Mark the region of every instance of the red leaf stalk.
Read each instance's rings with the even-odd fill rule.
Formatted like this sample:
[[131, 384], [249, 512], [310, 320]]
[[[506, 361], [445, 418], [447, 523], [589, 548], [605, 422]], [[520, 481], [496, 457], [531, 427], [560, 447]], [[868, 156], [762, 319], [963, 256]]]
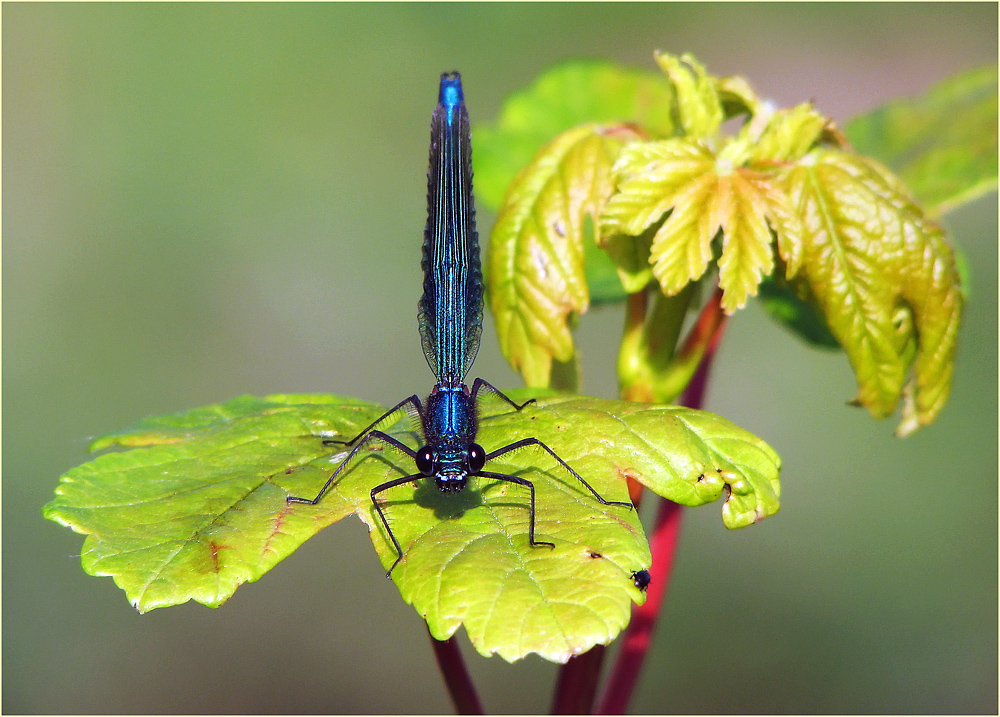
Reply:
[[551, 713], [555, 715], [578, 714], [590, 714], [595, 700], [598, 681], [605, 651], [605, 645], [597, 645], [581, 655], [571, 657], [560, 669], [552, 704]]
[[633, 608], [632, 618], [625, 632], [621, 649], [611, 674], [605, 694], [597, 714], [623, 714], [628, 705], [649, 646], [664, 595], [668, 587], [681, 521], [681, 506], [665, 499], [661, 499], [655, 529], [650, 542], [652, 561], [650, 572], [653, 578], [647, 590], [647, 597], [644, 604]]
[[473, 683], [454, 637], [441, 641], [431, 636], [431, 642], [440, 671], [445, 682], [457, 714], [470, 715], [481, 715], [485, 713]]
[[[661, 498], [655, 527], [650, 542], [652, 561], [650, 571], [652, 581], [647, 589], [647, 599], [643, 605], [634, 608], [632, 618], [624, 634], [621, 650], [612, 671], [598, 714], [623, 714], [627, 708], [651, 642], [653, 632], [669, 582], [681, 524], [682, 506]], [[729, 319], [721, 310], [721, 290], [717, 290], [711, 301], [705, 306], [682, 351], [686, 352], [705, 342], [707, 332], [711, 332], [707, 348], [692, 379], [682, 395], [681, 404], [694, 408], [701, 408], [704, 402], [710, 368], [717, 348]]]

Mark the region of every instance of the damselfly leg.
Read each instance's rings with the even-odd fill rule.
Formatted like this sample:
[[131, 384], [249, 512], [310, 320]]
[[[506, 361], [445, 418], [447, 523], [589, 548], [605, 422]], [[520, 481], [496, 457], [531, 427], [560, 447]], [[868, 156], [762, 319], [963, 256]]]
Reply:
[[536, 399], [532, 398], [519, 405], [501, 391], [485, 380], [480, 378], [476, 378], [472, 386], [471, 394], [473, 402], [478, 404], [478, 398], [480, 391], [484, 391], [494, 394], [514, 408], [519, 412], [528, 405], [536, 402]]
[[349, 441], [343, 441], [336, 439], [326, 439], [321, 442], [325, 446], [337, 444], [349, 446], [353, 444], [377, 426], [381, 424], [388, 418], [401, 411], [406, 404], [411, 404], [413, 408], [406, 412], [412, 416], [415, 412], [418, 417], [422, 414], [421, 404], [418, 395], [412, 395], [384, 413], [380, 417], [370, 424], [357, 435]]
[[411, 458], [415, 458], [417, 453], [396, 439], [381, 431], [374, 430], [366, 433], [332, 474], [315, 497], [311, 499], [297, 496], [287, 496], [286, 503], [302, 503], [316, 505], [356, 455], [370, 443], [377, 440], [382, 442], [389, 446], [397, 449]]
[[487, 454], [486, 462], [508, 453], [531, 446], [541, 447], [572, 475], [580, 481], [602, 505], [612, 505], [633, 508], [632, 502], [610, 501], [605, 499], [581, 476], [550, 448], [540, 440], [532, 437], [517, 441]]

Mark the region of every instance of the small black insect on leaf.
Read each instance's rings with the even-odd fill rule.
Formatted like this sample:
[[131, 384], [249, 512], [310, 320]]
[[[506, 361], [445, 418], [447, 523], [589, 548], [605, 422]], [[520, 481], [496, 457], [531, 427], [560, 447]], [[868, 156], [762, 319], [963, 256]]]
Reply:
[[642, 570], [632, 573], [632, 578], [634, 583], [637, 588], [644, 592], [651, 581], [651, 577], [648, 571], [644, 570]]

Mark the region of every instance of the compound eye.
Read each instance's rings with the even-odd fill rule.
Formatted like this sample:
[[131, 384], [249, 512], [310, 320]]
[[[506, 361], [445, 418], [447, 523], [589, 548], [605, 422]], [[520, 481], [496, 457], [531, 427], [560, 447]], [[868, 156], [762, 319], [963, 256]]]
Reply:
[[427, 445], [417, 451], [415, 458], [415, 464], [420, 473], [426, 476], [431, 476], [433, 472], [434, 463], [432, 451]]
[[485, 466], [485, 451], [480, 445], [473, 443], [468, 446], [468, 463], [471, 472], [476, 473], [480, 471]]

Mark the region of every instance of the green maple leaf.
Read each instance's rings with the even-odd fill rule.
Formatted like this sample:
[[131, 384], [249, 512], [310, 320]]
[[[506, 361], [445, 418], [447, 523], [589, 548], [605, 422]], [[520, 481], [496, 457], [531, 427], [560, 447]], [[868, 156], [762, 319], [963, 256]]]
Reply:
[[528, 165], [539, 151], [561, 133], [584, 124], [597, 123], [607, 125], [631, 124], [657, 136], [669, 136], [674, 130], [672, 115], [673, 93], [661, 73], [622, 67], [603, 60], [572, 60], [554, 66], [543, 73], [528, 87], [510, 95], [505, 101], [499, 117], [494, 124], [476, 124], [473, 129], [475, 185], [477, 197], [484, 206], [495, 209], [500, 206], [509, 187], [521, 170]]
[[[382, 407], [352, 399], [326, 395], [283, 395], [245, 398], [141, 422], [133, 428], [95, 441], [94, 448], [125, 445], [133, 450], [105, 454], [66, 473], [44, 516], [86, 535], [81, 564], [89, 574], [111, 576], [140, 612], [194, 600], [213, 607], [223, 604], [241, 583], [255, 581], [319, 530], [352, 513], [365, 522], [381, 564], [387, 569], [398, 557], [368, 497], [375, 485], [415, 472], [410, 458], [385, 446], [357, 457], [316, 506], [285, 502], [288, 495], [313, 496], [347, 455], [347, 449], [324, 447], [323, 438], [348, 439], [381, 415]], [[405, 484], [379, 495], [387, 518], [405, 553], [392, 577], [401, 594], [427, 622], [432, 635], [443, 640], [464, 625], [476, 649], [484, 655], [496, 653], [511, 661], [533, 652], [558, 662], [613, 639], [628, 621], [631, 603], [644, 601], [630, 574], [650, 566], [649, 548], [634, 510], [602, 504], [543, 450], [522, 449], [490, 462], [487, 469], [530, 479], [536, 487], [536, 538], [554, 543], [555, 548], [529, 546], [527, 536], [529, 496], [524, 486], [478, 477], [461, 493], [444, 494], [427, 479]], [[543, 398], [519, 412], [504, 406], [485, 406], [477, 439], [490, 450], [527, 436], [543, 439], [608, 499], [628, 501], [627, 476], [684, 505], [700, 505], [724, 496], [723, 517], [728, 528], [744, 526], [778, 511], [778, 457], [764, 442], [712, 413], [675, 407], [562, 396]], [[413, 448], [420, 437], [401, 424], [389, 433]]]
[[569, 326], [571, 315], [584, 313], [590, 304], [586, 279], [584, 238], [586, 220], [599, 215], [604, 202], [612, 190], [611, 167], [620, 145], [637, 136], [629, 128], [621, 126], [586, 125], [564, 133], [544, 148], [516, 178], [507, 193], [492, 232], [486, 274], [491, 307], [501, 348], [514, 367], [522, 373], [528, 386], [548, 386], [552, 359], [569, 363], [575, 352]]
[[679, 57], [666, 53], [656, 52], [654, 58], [669, 78], [676, 97], [675, 110], [677, 115], [675, 122], [681, 136], [706, 137], [715, 133], [724, 119], [723, 107], [716, 78], [708, 74], [703, 66], [688, 52]]
[[845, 128], [845, 134], [858, 152], [875, 158], [891, 168], [906, 184], [929, 213], [935, 216], [943, 214], [996, 188], [998, 159], [997, 138], [998, 100], [996, 65], [962, 72], [948, 78], [915, 97], [896, 100], [851, 120]]
[[892, 413], [903, 398], [903, 419], [897, 431], [902, 436], [932, 421], [945, 402], [949, 389], [963, 300], [953, 254], [943, 238], [943, 231], [916, 206], [899, 180], [877, 162], [833, 149], [816, 149], [787, 171], [782, 181], [803, 221], [802, 279], [838, 341], [847, 353], [858, 379], [857, 401], [878, 418]]

